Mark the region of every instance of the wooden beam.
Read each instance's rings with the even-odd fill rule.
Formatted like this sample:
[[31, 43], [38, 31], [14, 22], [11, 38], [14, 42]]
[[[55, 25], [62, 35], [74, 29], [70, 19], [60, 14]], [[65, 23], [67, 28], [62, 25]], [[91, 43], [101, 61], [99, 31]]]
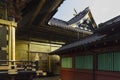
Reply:
[[0, 24], [10, 26], [17, 27], [17, 23], [13, 21], [9, 21], [1, 19], [0, 20]]
[[51, 5], [47, 11], [47, 13], [46, 13], [44, 18], [40, 24], [39, 22], [39, 27], [42, 23], [44, 25], [45, 20], [47, 19], [51, 12], [55, 10], [57, 6], [61, 3], [62, 0], [55, 0], [52, 5], [52, 7]]
[[30, 21], [29, 22], [30, 26], [34, 20], [39, 13], [46, 1], [47, 0], [41, 0], [38, 5]]

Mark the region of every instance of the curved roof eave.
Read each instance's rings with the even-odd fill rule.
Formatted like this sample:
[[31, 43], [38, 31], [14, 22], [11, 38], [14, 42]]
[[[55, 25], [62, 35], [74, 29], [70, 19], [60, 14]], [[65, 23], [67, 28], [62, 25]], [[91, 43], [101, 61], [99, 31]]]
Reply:
[[68, 30], [77, 32], [87, 34], [89, 35], [94, 33], [93, 32], [80, 29], [81, 28], [76, 28], [69, 26], [67, 22], [65, 21], [60, 20], [55, 18], [52, 18], [49, 22], [50, 27], [51, 26], [54, 26], [62, 28]]

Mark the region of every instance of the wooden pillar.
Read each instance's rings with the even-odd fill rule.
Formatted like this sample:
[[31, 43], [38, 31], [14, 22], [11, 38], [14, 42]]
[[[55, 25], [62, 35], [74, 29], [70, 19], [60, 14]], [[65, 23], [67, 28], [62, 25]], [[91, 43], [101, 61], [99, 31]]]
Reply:
[[93, 57], [94, 55], [93, 60], [93, 80], [96, 80], [96, 74], [97, 68], [98, 64], [97, 66], [98, 62], [97, 55], [95, 52], [94, 54]]
[[28, 43], [28, 61], [30, 61], [30, 43]]
[[[12, 26], [12, 24], [7, 27], [9, 27], [8, 30], [9, 34], [8, 38], [9, 36], [8, 43], [8, 50], [9, 48], [8, 52], [9, 56], [9, 61], [15, 61], [15, 27], [17, 26]], [[15, 68], [15, 62], [12, 63], [14, 64], [9, 63], [10, 68], [12, 64], [13, 65], [14, 65]]]
[[[6, 25], [4, 26], [8, 27], [8, 50], [7, 48], [8, 52], [8, 60], [11, 61], [15, 61], [15, 28], [17, 27], [17, 23], [13, 21], [9, 21], [1, 19], [0, 20], [0, 24], [2, 25]], [[11, 63], [10, 61], [8, 65], [10, 68], [12, 64]], [[15, 66], [15, 62], [13, 62], [14, 67]]]
[[51, 71], [51, 58], [49, 54], [48, 55], [48, 65], [49, 69], [48, 67], [50, 73]]
[[[11, 26], [9, 26], [8, 29], [8, 60], [11, 61], [12, 59], [11, 46]], [[9, 68], [11, 66], [11, 62], [9, 62], [8, 66], [9, 64]]]
[[[15, 31], [15, 27], [12, 26], [11, 29], [11, 50], [12, 56], [12, 60], [15, 61]], [[14, 66], [15, 64], [15, 63], [14, 61]]]

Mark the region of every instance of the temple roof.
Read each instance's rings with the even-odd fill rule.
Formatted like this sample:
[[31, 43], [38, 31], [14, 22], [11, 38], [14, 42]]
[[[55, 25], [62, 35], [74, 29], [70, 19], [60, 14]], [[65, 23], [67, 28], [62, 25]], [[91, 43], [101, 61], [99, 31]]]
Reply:
[[[4, 5], [2, 6], [5, 6], [3, 10], [3, 14], [6, 10], [5, 9], [9, 10], [8, 11], [8, 15], [4, 15], [4, 13], [2, 19], [5, 19], [6, 16], [9, 16], [6, 19], [11, 20], [15, 19], [14, 20], [18, 22], [18, 25], [16, 29], [16, 38], [19, 39], [25, 40], [36, 41], [41, 42], [39, 41], [51, 42], [55, 41], [56, 42], [61, 42], [70, 43], [79, 39], [81, 39], [86, 36], [90, 35], [94, 32], [88, 30], [87, 32], [85, 29], [80, 29], [80, 27], [74, 28], [70, 26], [70, 21], [66, 22], [66, 21], [59, 20], [51, 17], [57, 12], [59, 6], [65, 1], [63, 0], [0, 0], [0, 7], [2, 1]], [[87, 8], [81, 12], [80, 13], [81, 15], [77, 14], [73, 19], [75, 18], [75, 20], [79, 18], [80, 21], [80, 15], [82, 18], [84, 13], [85, 16], [87, 13]], [[50, 20], [52, 24], [53, 25], [48, 25], [48, 21]], [[91, 16], [91, 21], [93, 21], [92, 18]], [[92, 22], [90, 23], [94, 23], [96, 22]], [[79, 15], [79, 17], [77, 17], [78, 15]], [[1, 10], [0, 13], [1, 15]], [[89, 10], [88, 11], [89, 13]], [[10, 19], [9, 18], [10, 16]], [[72, 22], [72, 19], [71, 20]]]
[[54, 18], [53, 18], [49, 21], [49, 25], [59, 27], [63, 29], [70, 30], [70, 31], [79, 32], [80, 34], [84, 34], [83, 33], [87, 35], [91, 35], [93, 32], [92, 31], [88, 31], [83, 29], [81, 29], [78, 27], [75, 28], [69, 25], [68, 22], [58, 19]]
[[[57, 50], [52, 52], [52, 54], [56, 54], [54, 53], [58, 54], [62, 53], [67, 52], [73, 49], [73, 50], [77, 48], [90, 48], [92, 45], [92, 48], [96, 46], [100, 46], [101, 43], [104, 47], [104, 43], [106, 45], [110, 45], [111, 43], [111, 46], [114, 42], [118, 41], [116, 42], [119, 43], [120, 37], [119, 38], [120, 34], [119, 30], [120, 32], [120, 26], [119, 28], [120, 22], [120, 16], [118, 16], [114, 18], [102, 24], [104, 25], [100, 26], [100, 28], [96, 29], [95, 33], [85, 38], [83, 38], [83, 39], [72, 43], [64, 46]], [[105, 31], [106, 32], [101, 31], [101, 29]]]
[[84, 17], [85, 17], [85, 16], [90, 10], [88, 7], [79, 13], [74, 17], [67, 22], [70, 24], [72, 24], [80, 20]]

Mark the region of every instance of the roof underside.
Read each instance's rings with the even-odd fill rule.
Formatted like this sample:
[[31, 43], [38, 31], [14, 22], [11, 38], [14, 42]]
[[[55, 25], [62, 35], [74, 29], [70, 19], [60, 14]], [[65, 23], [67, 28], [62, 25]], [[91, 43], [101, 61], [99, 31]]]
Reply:
[[[17, 39], [33, 40], [33, 41], [35, 40], [39, 41], [42, 40], [47, 41], [45, 40], [49, 41], [62, 42], [69, 43], [75, 41], [84, 37], [91, 34], [91, 32], [88, 32], [86, 35], [85, 31], [80, 32], [80, 30], [78, 29], [73, 29], [65, 27], [62, 27], [54, 25], [48, 25], [48, 22], [51, 18], [57, 11], [57, 9], [64, 0], [38, 0], [40, 2], [37, 2], [37, 0], [33, 0], [32, 1], [30, 6], [30, 2], [29, 5], [25, 8], [23, 10], [23, 18], [20, 22], [20, 24], [23, 24], [19, 26], [17, 30], [17, 36], [20, 36], [16, 38], [19, 38]], [[31, 10], [31, 7], [31, 5], [36, 6], [34, 8], [33, 6]], [[36, 5], [32, 4], [34, 1], [34, 3], [36, 2]]]
[[[9, 15], [11, 19], [11, 16], [15, 18], [18, 23], [18, 26], [16, 32], [16, 38], [19, 39], [34, 41], [38, 41], [49, 42], [51, 41], [56, 42], [64, 42], [69, 43], [75, 41], [84, 37], [90, 34], [86, 34], [83, 32], [79, 32], [79, 29], [68, 28], [64, 27], [59, 27], [54, 25], [52, 26], [48, 25], [48, 22], [57, 11], [58, 7], [65, 1], [63, 0], [0, 0], [0, 2], [3, 2], [3, 4], [8, 4], [7, 6]], [[7, 18], [2, 18], [5, 19]], [[11, 20], [10, 18], [9, 20]]]

